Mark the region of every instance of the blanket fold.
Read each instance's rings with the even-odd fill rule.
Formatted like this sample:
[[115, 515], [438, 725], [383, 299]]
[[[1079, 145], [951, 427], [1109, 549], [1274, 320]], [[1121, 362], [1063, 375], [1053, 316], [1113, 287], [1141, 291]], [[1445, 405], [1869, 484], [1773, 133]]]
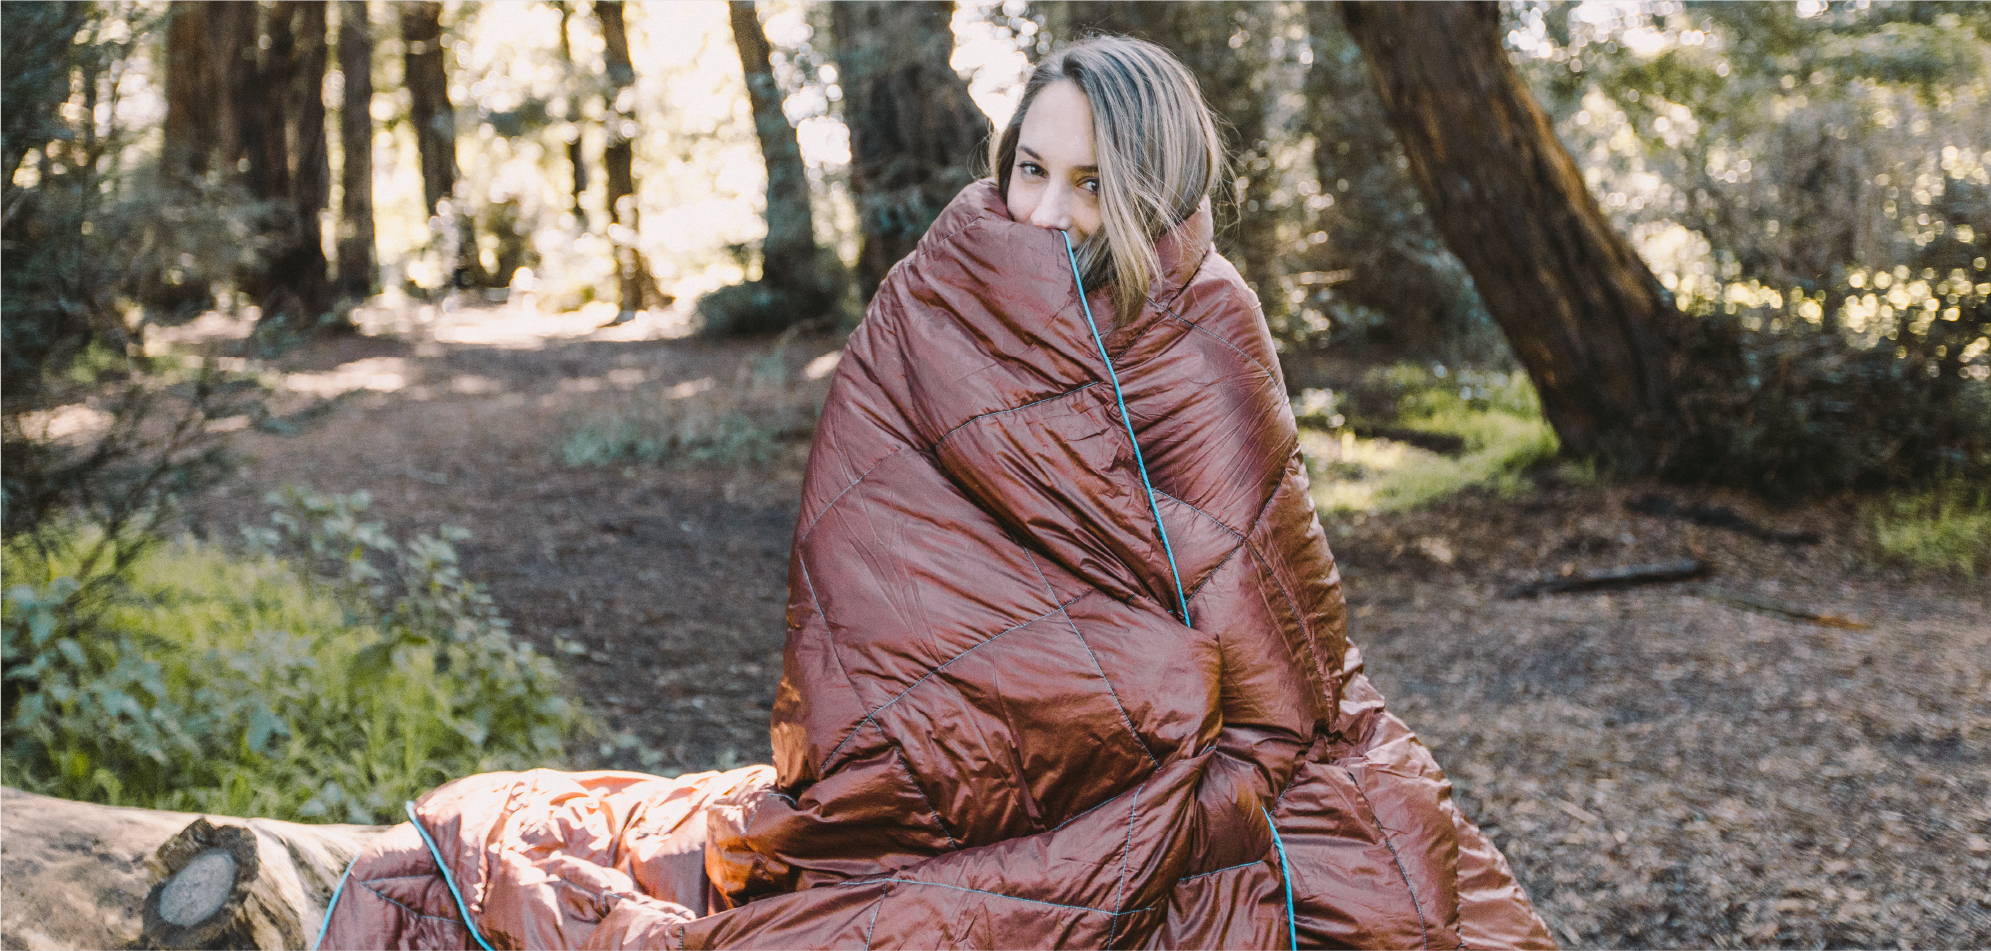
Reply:
[[[420, 804], [487, 940], [504, 947], [1288, 947], [1287, 882], [1300, 944], [1325, 947], [1551, 947], [1547, 933], [1499, 853], [1451, 801], [1450, 786], [1420, 741], [1385, 709], [1348, 640], [1340, 577], [1313, 508], [1283, 379], [1256, 297], [1211, 245], [1208, 203], [1157, 242], [1163, 266], [1138, 317], [1105, 335], [1196, 626], [1175, 617], [1175, 587], [1114, 395], [1085, 324], [1060, 235], [1011, 220], [992, 179], [966, 187], [884, 281], [843, 353], [813, 442], [791, 554], [784, 674], [773, 706], [773, 766], [665, 781], [626, 774], [493, 774], [443, 786]], [[453, 939], [435, 922], [455, 912], [421, 901], [334, 911], [328, 947]], [[359, 880], [423, 874], [421, 855], [364, 856]], [[1093, 314], [1115, 314], [1109, 292], [1093, 292]]]

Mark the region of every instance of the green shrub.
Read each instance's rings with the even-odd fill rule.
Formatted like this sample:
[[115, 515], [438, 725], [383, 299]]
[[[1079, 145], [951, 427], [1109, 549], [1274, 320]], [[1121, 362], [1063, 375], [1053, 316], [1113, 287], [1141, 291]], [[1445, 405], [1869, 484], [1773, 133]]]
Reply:
[[818, 406], [806, 391], [793, 386], [785, 355], [788, 342], [795, 334], [793, 328], [779, 337], [768, 351], [742, 363], [731, 381], [706, 392], [674, 397], [640, 393], [628, 407], [590, 413], [562, 441], [556, 452], [564, 464], [577, 467], [624, 464], [717, 465], [738, 468], [767, 465], [778, 458], [787, 439], [810, 431]]
[[[1556, 455], [1560, 443], [1543, 417], [1535, 391], [1524, 373], [1450, 369], [1405, 363], [1372, 372], [1364, 388], [1384, 394], [1394, 409], [1375, 418], [1346, 418], [1331, 398], [1302, 394], [1298, 409], [1303, 427], [1326, 427], [1336, 432], [1303, 431], [1302, 440], [1315, 478], [1315, 501], [1328, 512], [1343, 513], [1407, 510], [1472, 487], [1507, 493], [1524, 487], [1523, 472]], [[1456, 444], [1459, 451], [1448, 453], [1421, 447], [1401, 438], [1413, 433]], [[1380, 428], [1400, 438], [1379, 438], [1363, 434]]]
[[1991, 568], [1991, 486], [1954, 479], [1920, 491], [1888, 495], [1868, 504], [1867, 516], [1881, 550], [1889, 556], [1920, 566], [1955, 571], [1972, 578]]
[[76, 554], [94, 544], [87, 528], [42, 549], [11, 542], [6, 550], [4, 619], [5, 782], [41, 793], [114, 804], [308, 820], [383, 822], [395, 820], [401, 800], [471, 771], [557, 764], [583, 722], [549, 662], [513, 638], [485, 592], [458, 570], [453, 532], [396, 542], [375, 522], [362, 521], [365, 496], [319, 498], [292, 491], [279, 497], [273, 528], [254, 531], [248, 555], [185, 538], [148, 547], [94, 603], [81, 603]]

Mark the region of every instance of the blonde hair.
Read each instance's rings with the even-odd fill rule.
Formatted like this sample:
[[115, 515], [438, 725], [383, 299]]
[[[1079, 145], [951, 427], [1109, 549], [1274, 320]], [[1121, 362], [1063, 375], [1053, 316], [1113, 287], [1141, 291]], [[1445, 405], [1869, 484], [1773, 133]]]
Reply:
[[1128, 323], [1142, 310], [1150, 284], [1161, 274], [1154, 242], [1169, 228], [1194, 213], [1225, 175], [1226, 159], [1214, 119], [1192, 74], [1174, 55], [1152, 42], [1116, 35], [1093, 35], [1051, 53], [1032, 70], [1013, 116], [991, 144], [988, 159], [1006, 201], [1021, 127], [1033, 99], [1046, 87], [1061, 80], [1073, 81], [1087, 98], [1092, 112], [1095, 154], [1100, 178], [1101, 228], [1077, 249], [1088, 290], [1103, 282], [1113, 287], [1117, 322]]

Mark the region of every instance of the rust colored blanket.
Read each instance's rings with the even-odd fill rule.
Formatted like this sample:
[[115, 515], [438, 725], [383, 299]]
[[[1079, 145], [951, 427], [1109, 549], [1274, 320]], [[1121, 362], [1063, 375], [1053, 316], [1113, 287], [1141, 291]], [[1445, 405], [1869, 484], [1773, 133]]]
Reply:
[[[1157, 243], [1164, 269], [1138, 318], [1106, 334], [1196, 626], [1174, 616], [1175, 588], [1113, 393], [1085, 322], [1059, 234], [1011, 221], [992, 180], [966, 187], [884, 282], [842, 356], [811, 452], [791, 558], [787, 653], [773, 718], [774, 765], [667, 780], [626, 773], [490, 773], [443, 786], [418, 804], [420, 825], [363, 857], [330, 924], [326, 946], [529, 947], [1288, 947], [1549, 947], [1548, 935], [1500, 855], [1452, 803], [1447, 782], [1423, 745], [1383, 705], [1346, 638], [1341, 580], [1315, 515], [1279, 368], [1257, 300], [1211, 244], [1208, 204]], [[1095, 315], [1115, 312], [1104, 292], [1090, 298]]]

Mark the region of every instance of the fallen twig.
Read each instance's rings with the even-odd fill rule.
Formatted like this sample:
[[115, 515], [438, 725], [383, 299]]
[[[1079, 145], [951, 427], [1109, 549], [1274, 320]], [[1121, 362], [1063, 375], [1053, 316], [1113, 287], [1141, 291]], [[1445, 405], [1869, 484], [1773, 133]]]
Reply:
[[1716, 590], [1701, 590], [1694, 593], [1700, 596], [1746, 609], [1830, 627], [1848, 629], [1868, 629], [1871, 625], [1853, 618], [1821, 612], [1793, 604], [1759, 596]]
[[1504, 598], [1530, 597], [1545, 594], [1612, 589], [1659, 582], [1684, 580], [1702, 576], [1708, 572], [1709, 564], [1699, 559], [1681, 559], [1667, 562], [1629, 565], [1593, 571], [1551, 577], [1523, 583], [1510, 588], [1503, 593]]

